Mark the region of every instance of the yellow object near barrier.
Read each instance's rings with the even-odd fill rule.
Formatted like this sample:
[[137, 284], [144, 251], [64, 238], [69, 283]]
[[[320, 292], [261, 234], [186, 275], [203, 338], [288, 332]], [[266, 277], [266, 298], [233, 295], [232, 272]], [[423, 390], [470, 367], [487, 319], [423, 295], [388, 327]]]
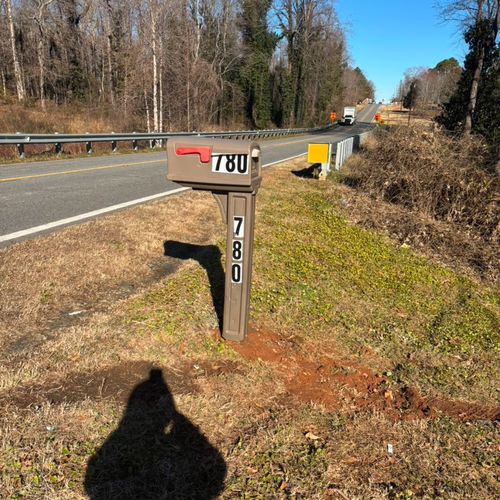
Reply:
[[330, 159], [329, 157], [330, 151], [330, 144], [308, 144], [308, 154], [307, 161], [310, 163], [319, 163], [323, 164], [325, 163], [329, 163]]

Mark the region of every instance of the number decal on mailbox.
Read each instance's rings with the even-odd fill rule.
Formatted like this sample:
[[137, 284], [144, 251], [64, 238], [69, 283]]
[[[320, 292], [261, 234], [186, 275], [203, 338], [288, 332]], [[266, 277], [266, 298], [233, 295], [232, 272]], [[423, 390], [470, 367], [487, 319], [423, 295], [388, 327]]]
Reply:
[[233, 216], [233, 236], [231, 256], [231, 278], [233, 284], [243, 284], [243, 267], [242, 260], [243, 262], [244, 241], [245, 217], [241, 216]]
[[221, 155], [212, 155], [212, 172], [220, 173], [241, 174], [248, 174], [248, 155], [242, 154], [223, 154]]

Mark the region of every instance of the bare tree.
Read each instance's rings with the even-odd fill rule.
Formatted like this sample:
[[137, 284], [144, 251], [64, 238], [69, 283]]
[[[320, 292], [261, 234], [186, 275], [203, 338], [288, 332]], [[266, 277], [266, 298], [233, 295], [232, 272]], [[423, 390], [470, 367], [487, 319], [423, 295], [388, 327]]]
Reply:
[[21, 68], [19, 61], [16, 45], [16, 36], [12, 8], [12, 0], [5, 0], [7, 18], [9, 27], [10, 35], [14, 73], [16, 85], [17, 95], [19, 101], [23, 101], [25, 98], [25, 88]]
[[[49, 102], [61, 105], [76, 103], [114, 118], [118, 115], [123, 126], [159, 131], [181, 129], [200, 129], [213, 126], [237, 127], [247, 126], [254, 118], [248, 107], [249, 95], [246, 79], [249, 71], [256, 75], [256, 95], [263, 108], [261, 126], [275, 125], [312, 124], [325, 121], [330, 111], [342, 105], [343, 94], [342, 75], [347, 69], [344, 35], [336, 18], [332, 0], [274, 0], [275, 15], [265, 19], [264, 29], [256, 23], [252, 36], [260, 37], [265, 30], [263, 43], [248, 44], [245, 40], [244, 13], [247, 6], [258, 18], [260, 11], [253, 9], [251, 0], [0, 0], [0, 95], [16, 94], [20, 101], [32, 96], [38, 99], [42, 109], [46, 109]], [[281, 43], [274, 53], [277, 31], [281, 32]], [[270, 29], [268, 22], [273, 22], [277, 25]]]
[[46, 64], [45, 51], [46, 38], [45, 21], [45, 11], [54, 0], [36, 0], [36, 9], [34, 18], [38, 28], [39, 34], [37, 45], [37, 54], [39, 74], [39, 95], [42, 108], [44, 111], [46, 106], [45, 91], [45, 68]]

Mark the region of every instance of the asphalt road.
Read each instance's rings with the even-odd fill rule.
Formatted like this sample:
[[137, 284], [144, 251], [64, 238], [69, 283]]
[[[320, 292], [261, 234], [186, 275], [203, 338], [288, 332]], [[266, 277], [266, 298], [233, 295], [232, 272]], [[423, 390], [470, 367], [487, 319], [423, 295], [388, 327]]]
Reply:
[[[0, 165], [0, 248], [13, 243], [108, 213], [178, 193], [185, 189], [165, 179], [166, 153], [162, 152], [144, 153], [40, 162]], [[261, 141], [263, 165], [267, 166], [302, 155], [306, 152], [308, 143], [313, 141], [320, 143], [336, 142], [344, 138], [368, 130], [379, 105], [373, 103], [359, 113], [357, 123], [353, 126], [337, 126], [325, 133]]]

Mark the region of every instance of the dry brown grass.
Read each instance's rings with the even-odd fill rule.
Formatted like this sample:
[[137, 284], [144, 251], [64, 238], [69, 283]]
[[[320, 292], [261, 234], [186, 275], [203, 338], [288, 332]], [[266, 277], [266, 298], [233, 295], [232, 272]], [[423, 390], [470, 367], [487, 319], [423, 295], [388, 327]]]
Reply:
[[[457, 398], [495, 405], [495, 371], [488, 354], [474, 338], [474, 354], [446, 355], [425, 343], [408, 345], [400, 355], [396, 342], [411, 342], [419, 320], [430, 321], [429, 312], [452, 306], [459, 290], [491, 310], [492, 290], [423, 261], [378, 236], [347, 224], [338, 213], [343, 188], [332, 182], [319, 183], [291, 176], [290, 169], [304, 167], [301, 161], [266, 172], [258, 206], [252, 322], [255, 326], [246, 352], [219, 341], [207, 271], [194, 261], [183, 264], [163, 256], [163, 241], [170, 240], [220, 248], [224, 233], [216, 205], [209, 195], [193, 193], [139, 207], [0, 251], [0, 296], [3, 344], [0, 348], [0, 468], [1, 494], [9, 498], [85, 498], [85, 484], [95, 486], [114, 476], [113, 497], [144, 498], [168, 484], [169, 471], [175, 470], [174, 496], [220, 491], [220, 498], [408, 498], [412, 497], [491, 498], [498, 486], [495, 475], [496, 427], [491, 421], [477, 422], [479, 413], [463, 418], [445, 409], [427, 417], [395, 403], [403, 383], [438, 390], [423, 379], [426, 365], [468, 367], [455, 391]], [[145, 387], [151, 366], [161, 369], [169, 390], [136, 393], [137, 386]], [[90, 459], [104, 477], [93, 476], [87, 465]], [[447, 373], [440, 385], [446, 393], [452, 384]], [[83, 309], [87, 312], [73, 318], [66, 313]], [[200, 480], [203, 469], [212, 474]]]
[[454, 138], [447, 135], [436, 127], [397, 127], [388, 132], [380, 132], [377, 140], [368, 143], [361, 155], [352, 159], [344, 175], [346, 182], [377, 198], [402, 207], [413, 215], [399, 222], [399, 230], [395, 220], [391, 232], [397, 232], [400, 240], [437, 247], [448, 246], [451, 250], [449, 254], [459, 257], [460, 262], [469, 262], [482, 274], [493, 276], [498, 268], [500, 217], [500, 185], [498, 177], [488, 172], [492, 162], [488, 148], [479, 140], [473, 137]]
[[[408, 209], [399, 205], [379, 200], [362, 191], [341, 185], [339, 194], [342, 198], [342, 205], [349, 220], [366, 228], [384, 231], [393, 240], [436, 261], [441, 262], [464, 273], [494, 282], [498, 282], [500, 278], [500, 253], [497, 241], [486, 241], [476, 234], [461, 230], [455, 224], [438, 220], [434, 218]], [[353, 158], [350, 163], [350, 168], [354, 168], [359, 158]]]
[[76, 104], [65, 106], [58, 106], [48, 101], [46, 111], [37, 105], [31, 106], [0, 102], [0, 132], [5, 133], [13, 133], [17, 132], [26, 133], [82, 133], [89, 132], [94, 133], [123, 132], [143, 129], [144, 125], [132, 116], [124, 116], [105, 106], [93, 107], [80, 106]]
[[188, 233], [192, 243], [203, 244], [222, 234], [223, 227], [218, 217], [215, 202], [209, 194], [191, 193], [165, 202], [155, 203], [65, 230], [63, 236], [59, 233], [18, 244], [0, 251], [1, 343], [4, 349], [16, 351], [15, 344], [22, 337], [30, 337], [36, 332], [40, 335], [58, 324], [69, 325], [77, 318], [68, 315], [73, 312], [83, 310], [86, 316], [103, 310], [120, 299], [138, 291], [145, 285], [163, 277], [174, 271], [180, 264], [163, 256], [163, 242], [168, 239], [180, 239]]
[[431, 124], [434, 118], [438, 113], [438, 109], [432, 109], [414, 110], [410, 113], [408, 109], [402, 107], [399, 103], [395, 103], [395, 104], [381, 105], [378, 111], [382, 114], [383, 125], [390, 126], [408, 126], [410, 117], [410, 124], [419, 126]]
[[[142, 119], [135, 116], [125, 116], [105, 107], [85, 107], [74, 104], [70, 106], [58, 106], [48, 101], [46, 111], [37, 105], [30, 106], [4, 102], [0, 101], [0, 133], [29, 133], [38, 134], [59, 132], [68, 134], [101, 133], [142, 131], [146, 128]], [[49, 145], [32, 145], [25, 148], [26, 155], [34, 158], [54, 155], [54, 147]], [[17, 159], [17, 151], [15, 146], [0, 146], [0, 159], [11, 161]], [[63, 153], [71, 155], [86, 153], [84, 144], [69, 144], [63, 146]], [[93, 145], [94, 152], [110, 152], [110, 144], [97, 143]], [[125, 147], [122, 142], [121, 149]]]

